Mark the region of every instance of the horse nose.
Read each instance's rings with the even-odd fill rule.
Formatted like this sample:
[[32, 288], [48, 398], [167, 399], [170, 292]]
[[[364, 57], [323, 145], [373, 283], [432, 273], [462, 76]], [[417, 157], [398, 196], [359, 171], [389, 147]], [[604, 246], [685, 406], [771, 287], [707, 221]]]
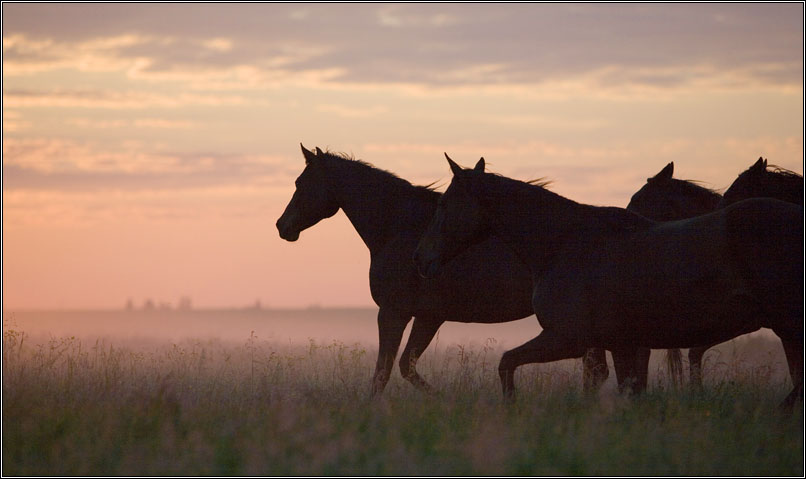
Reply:
[[284, 221], [284, 217], [277, 220], [276, 225], [279, 235], [283, 239], [292, 242], [296, 241], [299, 237], [299, 232], [294, 230], [288, 226], [288, 221]]

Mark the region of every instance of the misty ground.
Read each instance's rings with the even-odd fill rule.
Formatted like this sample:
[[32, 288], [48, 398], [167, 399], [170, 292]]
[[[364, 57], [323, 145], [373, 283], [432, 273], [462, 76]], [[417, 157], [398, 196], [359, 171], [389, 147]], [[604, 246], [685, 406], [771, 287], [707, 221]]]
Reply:
[[4, 314], [3, 359], [3, 475], [618, 475], [803, 475], [803, 406], [788, 416], [776, 408], [791, 387], [779, 340], [764, 330], [723, 344], [705, 355], [703, 391], [670, 382], [661, 351], [653, 352], [648, 393], [636, 398], [617, 393], [612, 365], [609, 380], [594, 397], [581, 393], [581, 360], [520, 367], [515, 379], [519, 392], [513, 405], [502, 401], [496, 366], [503, 352], [538, 333], [535, 318], [498, 325], [446, 324], [417, 367], [438, 393], [432, 396], [416, 391], [395, 371], [381, 398], [370, 399], [368, 391], [377, 353], [375, 309], [312, 309], [291, 311], [240, 310], [198, 311], [18, 312]]

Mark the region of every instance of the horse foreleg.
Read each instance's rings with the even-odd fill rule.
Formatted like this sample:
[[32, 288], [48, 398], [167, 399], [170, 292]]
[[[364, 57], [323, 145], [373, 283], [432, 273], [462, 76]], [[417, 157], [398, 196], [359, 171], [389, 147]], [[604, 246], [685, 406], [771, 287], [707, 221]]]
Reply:
[[374, 397], [383, 391], [389, 379], [401, 340], [405, 328], [411, 318], [409, 314], [387, 309], [381, 308], [378, 314], [379, 348], [377, 361], [371, 389], [371, 396]]
[[633, 395], [642, 392], [646, 387], [647, 380], [646, 373], [647, 367], [639, 364], [648, 362], [648, 355], [646, 355], [643, 348], [622, 348], [610, 350], [612, 355], [617, 378], [619, 392], [623, 392], [628, 388]]
[[606, 351], [601, 348], [591, 348], [586, 351], [583, 360], [583, 391], [587, 394], [596, 393], [609, 376], [609, 370], [606, 359]]
[[499, 375], [505, 400], [512, 399], [515, 391], [514, 382], [514, 373], [516, 368], [524, 364], [535, 363], [542, 363], [581, 357], [585, 354], [586, 347], [579, 345], [577, 341], [562, 334], [549, 330], [544, 330], [537, 337], [514, 349], [505, 352], [499, 364]]
[[429, 393], [433, 392], [433, 388], [416, 372], [416, 364], [420, 356], [429, 345], [439, 328], [444, 321], [428, 317], [415, 317], [410, 335], [399, 362], [399, 365], [402, 376], [410, 382], [418, 389]]
[[635, 368], [636, 380], [636, 387], [639, 392], [646, 390], [648, 382], [648, 370], [651, 353], [651, 349], [647, 348], [639, 348], [636, 352]]

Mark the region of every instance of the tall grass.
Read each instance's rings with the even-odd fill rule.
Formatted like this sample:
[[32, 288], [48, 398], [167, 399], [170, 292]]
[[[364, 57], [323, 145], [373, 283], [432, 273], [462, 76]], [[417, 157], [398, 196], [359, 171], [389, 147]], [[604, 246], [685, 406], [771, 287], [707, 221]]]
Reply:
[[368, 399], [376, 351], [340, 343], [281, 344], [259, 340], [254, 334], [241, 343], [211, 341], [139, 344], [65, 337], [36, 342], [21, 331], [5, 330], [3, 338], [3, 475], [648, 475], [803, 475], [803, 411], [787, 417], [775, 410], [790, 385], [762, 366], [712, 359], [712, 380], [701, 393], [671, 387], [656, 373], [651, 390], [637, 399], [620, 395], [610, 388], [591, 398], [580, 393], [581, 373], [578, 362], [523, 367], [516, 378], [520, 391], [514, 404], [503, 404], [495, 368], [502, 352], [492, 344], [442, 347], [425, 355], [418, 368], [440, 392], [434, 396], [421, 395], [395, 373], [381, 399]]

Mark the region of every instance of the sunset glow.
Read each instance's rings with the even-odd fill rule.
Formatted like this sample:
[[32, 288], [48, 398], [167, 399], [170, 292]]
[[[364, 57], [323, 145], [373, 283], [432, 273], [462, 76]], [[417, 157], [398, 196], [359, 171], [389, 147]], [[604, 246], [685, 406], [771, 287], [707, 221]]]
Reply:
[[626, 206], [632, 194], [669, 162], [675, 162], [675, 177], [700, 180], [707, 186], [723, 190], [761, 155], [774, 164], [803, 173], [803, 4], [714, 4], [3, 4], [3, 309], [122, 308], [127, 300], [177, 303], [185, 295], [198, 307], [244, 306], [260, 301], [265, 307], [372, 306], [368, 285], [369, 253], [342, 212], [304, 232], [295, 244], [280, 240], [275, 225], [305, 164], [298, 144], [348, 153], [417, 184], [448, 183], [451, 175], [442, 152], [468, 167], [484, 155], [491, 170], [520, 179], [549, 178], [553, 191], [582, 203]]

